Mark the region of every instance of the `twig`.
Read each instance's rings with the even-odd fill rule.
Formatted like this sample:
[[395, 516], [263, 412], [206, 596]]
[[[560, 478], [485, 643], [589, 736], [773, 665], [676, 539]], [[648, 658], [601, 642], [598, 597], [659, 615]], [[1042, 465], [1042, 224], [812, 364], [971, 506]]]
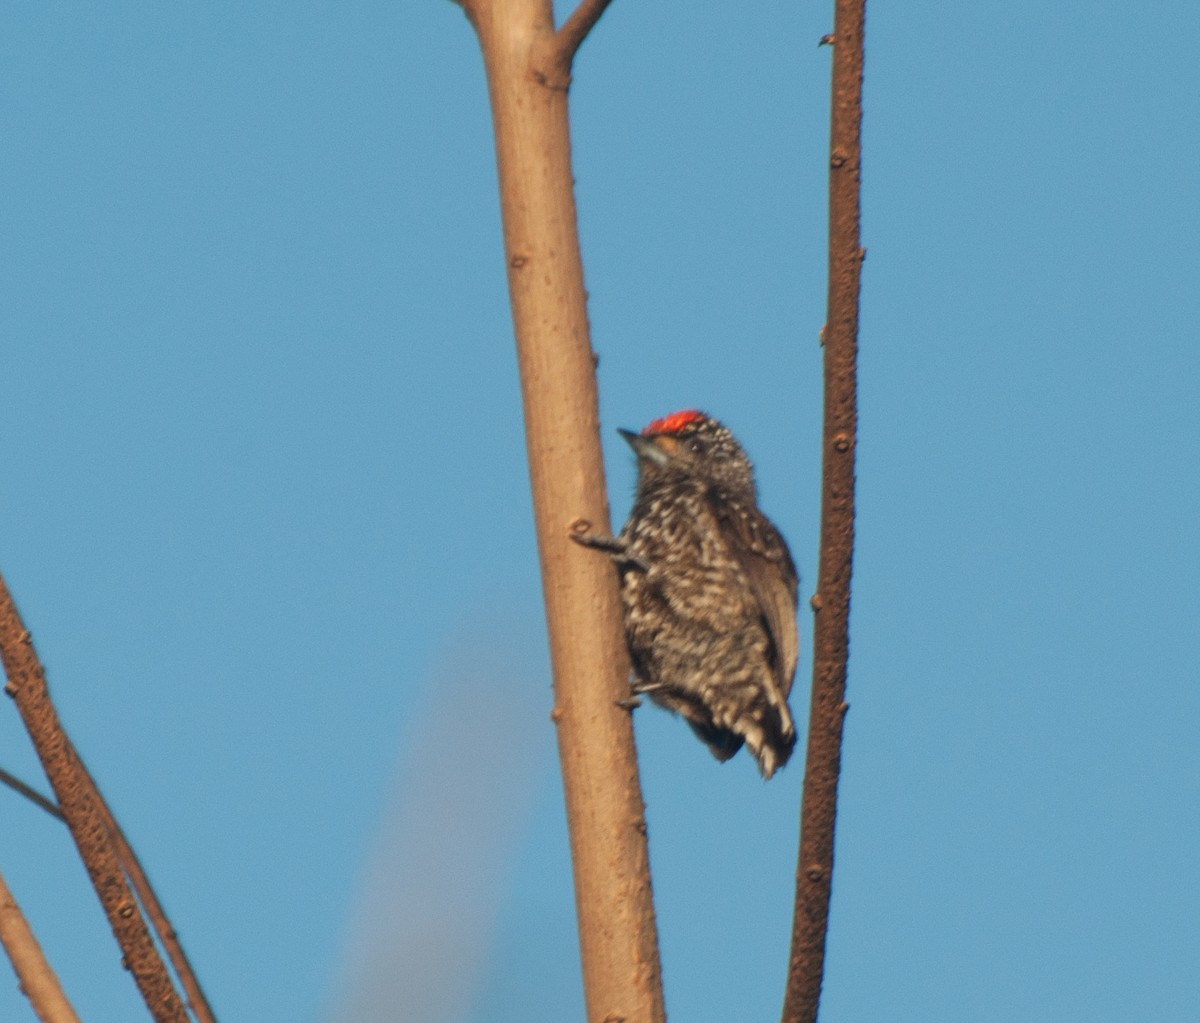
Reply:
[[[73, 743], [71, 749], [81, 770], [85, 772], [109, 831], [116, 845], [121, 865], [134, 888], [160, 943], [166, 951], [176, 975], [184, 989], [190, 1009], [199, 1023], [216, 1023], [215, 1015], [200, 985], [175, 929], [168, 918], [140, 861]], [[36, 790], [0, 767], [0, 782], [20, 793], [55, 818], [65, 822], [65, 817], [59, 807]]]
[[860, 247], [861, 139], [865, 0], [836, 0], [834, 35], [830, 176], [830, 221], [828, 317], [823, 333], [825, 401], [821, 543], [818, 587], [812, 603], [815, 613], [814, 668], [790, 966], [783, 1023], [816, 1023], [823, 977], [834, 855], [834, 842], [849, 646], [849, 620], [854, 532], [857, 343], [862, 261], [866, 252]]
[[116, 845], [119, 860], [161, 944], [166, 951], [176, 975], [184, 990], [189, 1007], [199, 1023], [216, 1023], [215, 1015], [203, 991], [175, 930], [168, 917], [137, 855], [83, 760], [72, 742], [71, 753], [91, 787], [99, 810], [111, 837]]
[[576, 52], [611, 2], [611, 0], [582, 0], [567, 20], [556, 32], [556, 42], [561, 55], [561, 59], [568, 68], [572, 62]]
[[[538, 34], [530, 54], [530, 69], [535, 81], [550, 89], [566, 92], [571, 84], [573, 60], [580, 46], [611, 2], [611, 0], [582, 0], [566, 21], [557, 31]], [[478, 12], [467, 6], [467, 13], [473, 24], [479, 27]]]
[[14, 775], [4, 769], [0, 769], [0, 783], [8, 786], [31, 801], [50, 815], [61, 821], [65, 821], [65, 817], [59, 807], [52, 801]]
[[0, 575], [0, 654], [8, 679], [6, 692], [13, 697], [49, 780], [123, 954], [124, 965], [129, 969], [156, 1023], [188, 1023], [184, 1005], [153, 942], [148, 928], [120, 865], [115, 846], [97, 802], [93, 785], [80, 767], [50, 697], [43, 668], [4, 579]]
[[0, 939], [16, 973], [21, 987], [38, 1017], [44, 1023], [80, 1023], [79, 1018], [67, 998], [55, 973], [21, 910], [4, 879], [0, 876]]

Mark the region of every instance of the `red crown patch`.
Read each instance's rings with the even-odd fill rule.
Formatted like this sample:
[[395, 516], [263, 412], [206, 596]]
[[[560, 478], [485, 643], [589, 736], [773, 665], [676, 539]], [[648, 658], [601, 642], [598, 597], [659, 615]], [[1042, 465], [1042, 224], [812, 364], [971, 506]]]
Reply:
[[675, 412], [665, 417], [655, 420], [645, 427], [641, 434], [645, 437], [664, 434], [669, 435], [677, 434], [690, 425], [703, 420], [708, 417], [702, 412], [694, 409]]

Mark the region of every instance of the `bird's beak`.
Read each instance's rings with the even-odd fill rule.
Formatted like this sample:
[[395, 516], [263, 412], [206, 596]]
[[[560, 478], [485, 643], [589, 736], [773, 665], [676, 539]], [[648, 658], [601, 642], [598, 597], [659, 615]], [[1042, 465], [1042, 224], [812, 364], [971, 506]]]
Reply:
[[677, 445], [673, 438], [665, 437], [646, 437], [638, 433], [623, 429], [617, 430], [631, 447], [639, 459], [649, 461], [661, 465], [665, 465], [671, 460], [671, 448]]

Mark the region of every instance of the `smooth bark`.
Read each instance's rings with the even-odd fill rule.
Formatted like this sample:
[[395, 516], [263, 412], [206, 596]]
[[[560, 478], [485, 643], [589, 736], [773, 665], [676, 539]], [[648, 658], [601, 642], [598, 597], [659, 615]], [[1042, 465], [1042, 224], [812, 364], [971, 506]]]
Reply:
[[19, 906], [4, 880], [0, 876], [0, 940], [19, 980], [21, 987], [41, 1023], [80, 1023], [79, 1018], [66, 996], [57, 977]]
[[629, 695], [628, 668], [615, 575], [610, 562], [570, 541], [571, 531], [609, 532], [610, 524], [600, 441], [594, 354], [591, 347], [572, 176], [567, 93], [573, 54], [606, 6], [605, 0], [586, 0], [557, 32], [550, 0], [468, 0], [463, 4], [481, 42], [491, 99], [500, 182], [506, 261], [524, 402], [525, 426], [554, 679], [554, 706], [569, 825], [588, 1020], [596, 1022], [656, 1023], [664, 1018], [660, 965], [649, 869], [646, 822], [630, 715], [617, 701]]

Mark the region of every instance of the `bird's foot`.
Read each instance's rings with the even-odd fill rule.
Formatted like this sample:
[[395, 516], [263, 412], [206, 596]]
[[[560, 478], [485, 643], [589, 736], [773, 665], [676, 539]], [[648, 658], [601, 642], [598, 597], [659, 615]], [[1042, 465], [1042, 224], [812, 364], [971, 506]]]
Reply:
[[631, 568], [644, 573], [649, 573], [649, 566], [639, 558], [630, 555], [628, 541], [620, 537], [600, 535], [587, 532], [591, 525], [586, 520], [580, 519], [572, 524], [568, 535], [575, 542], [582, 546], [609, 554], [621, 569]]
[[602, 551], [619, 558], [624, 555], [627, 549], [627, 543], [618, 537], [608, 536], [586, 532], [591, 525], [584, 520], [578, 520], [573, 525], [568, 535], [575, 542], [585, 547]]

